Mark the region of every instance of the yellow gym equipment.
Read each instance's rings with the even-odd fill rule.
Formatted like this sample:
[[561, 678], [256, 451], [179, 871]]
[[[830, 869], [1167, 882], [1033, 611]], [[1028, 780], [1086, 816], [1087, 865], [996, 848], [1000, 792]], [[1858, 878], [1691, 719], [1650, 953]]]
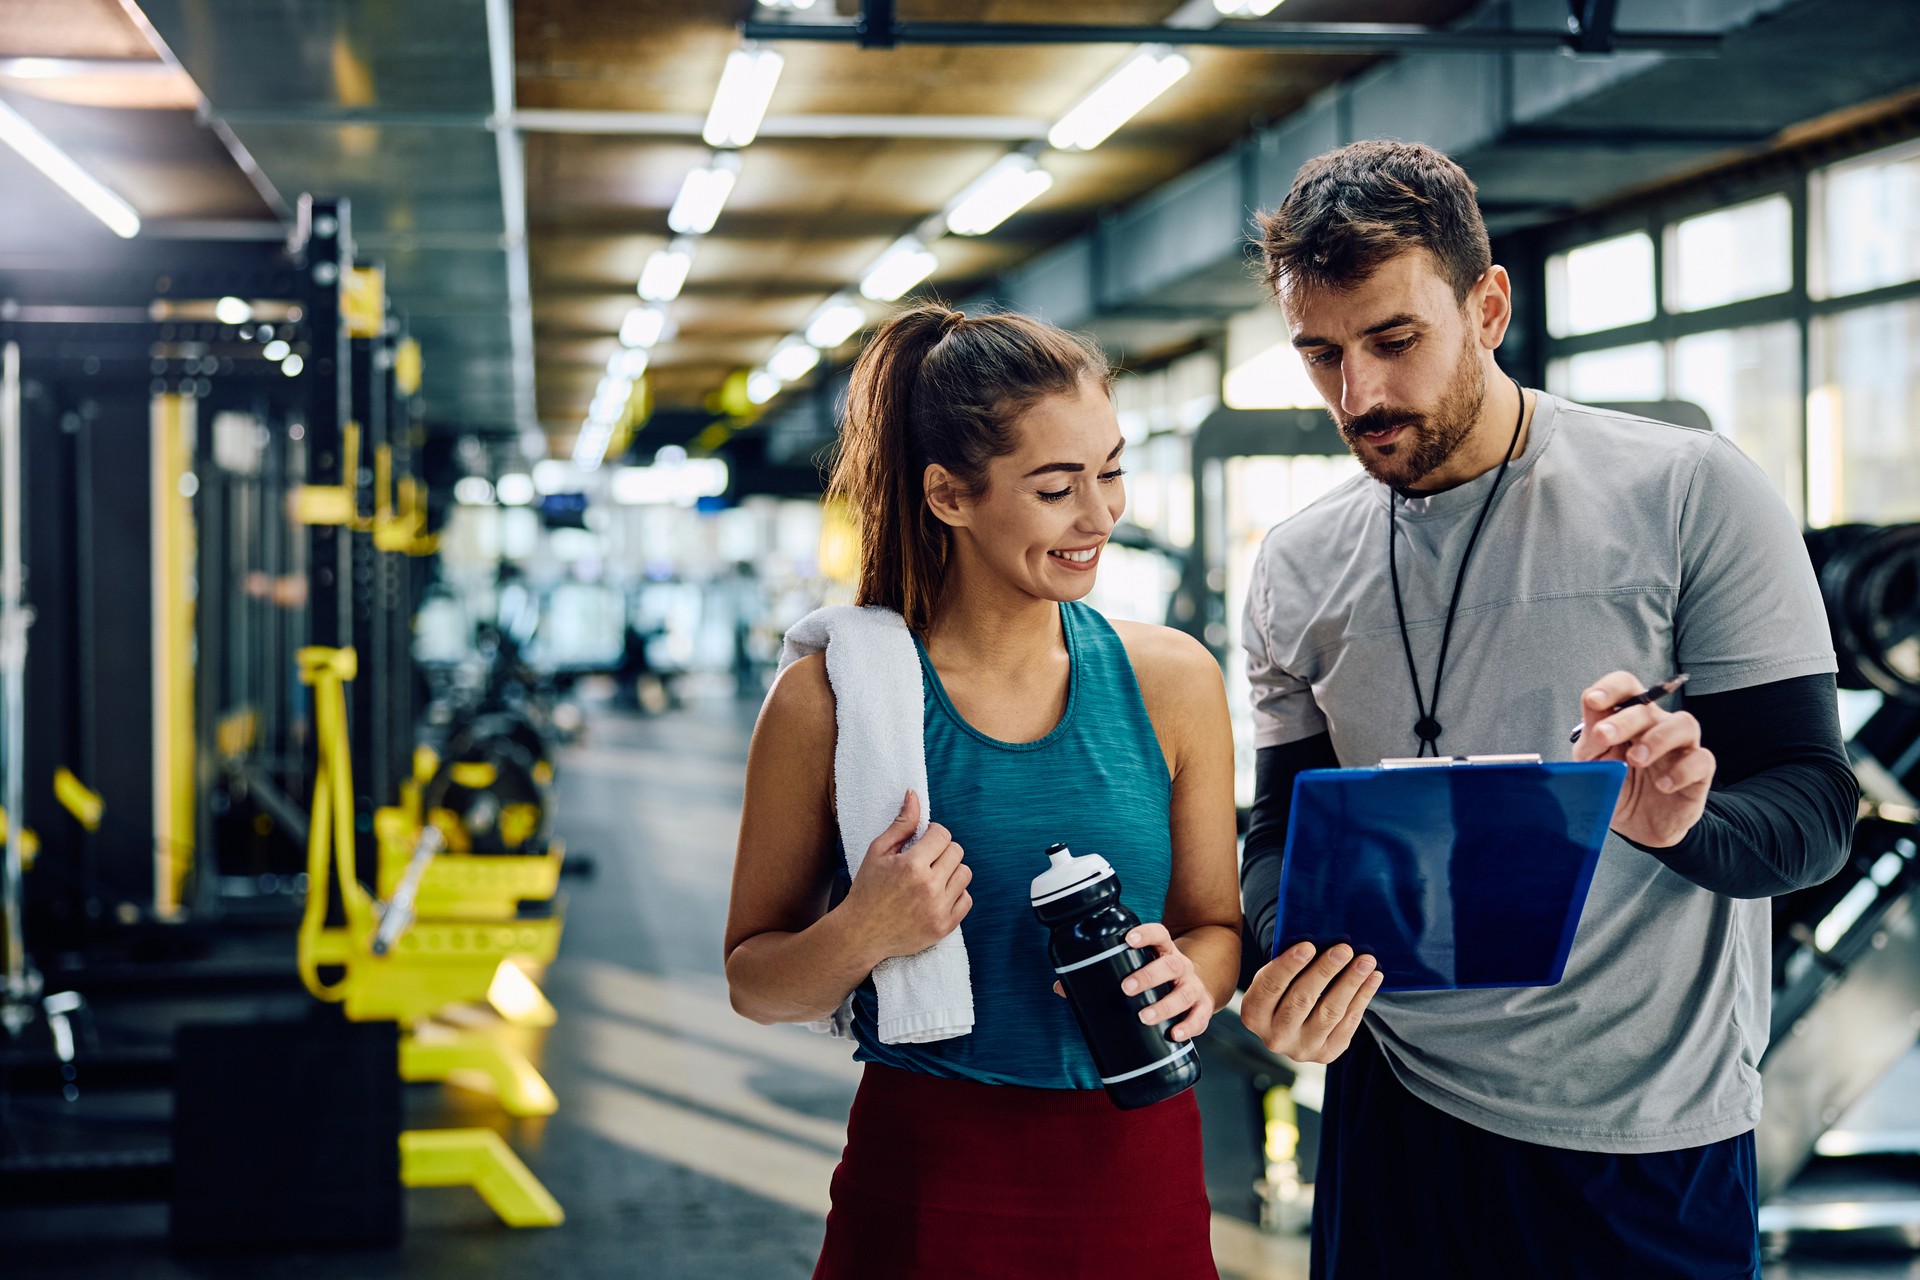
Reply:
[[[442, 1080], [459, 1071], [489, 1080], [506, 1110], [515, 1115], [550, 1115], [557, 1105], [550, 1088], [520, 1050], [481, 1032], [426, 1029], [428, 1018], [451, 1005], [487, 1001], [498, 985], [517, 991], [515, 980], [501, 977], [508, 969], [530, 988], [522, 963], [541, 965], [554, 958], [561, 919], [415, 920], [377, 953], [373, 943], [383, 921], [356, 875], [353, 801], [344, 686], [358, 674], [354, 649], [309, 647], [298, 651], [301, 681], [312, 686], [317, 760], [313, 811], [309, 834], [307, 899], [298, 939], [298, 967], [303, 982], [317, 999], [342, 1004], [349, 1020], [394, 1020], [403, 1027], [399, 1072], [408, 1081]], [[411, 1131], [402, 1135], [403, 1181], [407, 1186], [473, 1184], [509, 1225], [558, 1225], [560, 1208], [492, 1131]], [[331, 884], [337, 884], [344, 923], [327, 925]], [[340, 978], [322, 981], [322, 967], [339, 968]]]

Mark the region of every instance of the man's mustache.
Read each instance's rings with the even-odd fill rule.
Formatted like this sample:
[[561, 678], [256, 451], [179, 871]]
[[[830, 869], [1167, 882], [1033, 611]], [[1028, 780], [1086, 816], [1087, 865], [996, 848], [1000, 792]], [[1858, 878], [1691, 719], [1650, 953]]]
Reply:
[[1356, 415], [1340, 425], [1341, 433], [1350, 441], [1354, 441], [1365, 435], [1386, 431], [1405, 426], [1419, 427], [1424, 421], [1422, 415], [1410, 411], [1382, 408]]

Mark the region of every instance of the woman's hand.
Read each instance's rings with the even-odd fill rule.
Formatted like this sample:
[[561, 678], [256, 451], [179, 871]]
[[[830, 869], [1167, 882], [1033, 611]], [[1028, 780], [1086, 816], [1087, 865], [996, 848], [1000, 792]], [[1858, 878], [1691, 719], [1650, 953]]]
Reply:
[[1261, 968], [1249, 984], [1241, 1003], [1241, 1020], [1271, 1051], [1301, 1062], [1331, 1063], [1347, 1049], [1360, 1026], [1366, 1008], [1384, 980], [1371, 955], [1355, 956], [1352, 948], [1341, 942], [1315, 959], [1315, 947], [1305, 942], [1294, 945]]
[[[1155, 949], [1157, 957], [1122, 981], [1122, 991], [1129, 996], [1169, 983], [1175, 988], [1163, 998], [1139, 1011], [1142, 1023], [1156, 1025], [1180, 1018], [1169, 1034], [1174, 1041], [1181, 1042], [1195, 1038], [1205, 1030], [1215, 1009], [1213, 997], [1207, 990], [1192, 960], [1178, 949], [1163, 923], [1142, 924], [1129, 932], [1125, 940], [1130, 947]], [[1054, 982], [1055, 993], [1065, 996], [1062, 984]]]
[[846, 912], [864, 950], [878, 960], [921, 952], [950, 934], [969, 912], [973, 901], [967, 890], [972, 874], [963, 861], [963, 849], [940, 824], [933, 824], [909, 847], [921, 813], [917, 793], [909, 791], [898, 816], [870, 845], [840, 910]]

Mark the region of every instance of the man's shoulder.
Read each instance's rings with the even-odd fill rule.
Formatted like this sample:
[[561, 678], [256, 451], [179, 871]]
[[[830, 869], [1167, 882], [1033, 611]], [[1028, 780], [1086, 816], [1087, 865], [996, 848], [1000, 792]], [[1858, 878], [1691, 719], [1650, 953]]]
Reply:
[[1287, 557], [1296, 552], [1324, 552], [1329, 545], [1339, 545], [1341, 536], [1366, 519], [1368, 510], [1378, 502], [1377, 483], [1363, 471], [1352, 476], [1270, 529], [1262, 543], [1260, 558]]
[[1561, 397], [1553, 397], [1557, 415], [1556, 436], [1565, 447], [1582, 452], [1615, 451], [1631, 459], [1668, 462], [1678, 457], [1698, 458], [1710, 452], [1717, 437], [1709, 426], [1679, 423], [1659, 419], [1625, 409], [1584, 404]]

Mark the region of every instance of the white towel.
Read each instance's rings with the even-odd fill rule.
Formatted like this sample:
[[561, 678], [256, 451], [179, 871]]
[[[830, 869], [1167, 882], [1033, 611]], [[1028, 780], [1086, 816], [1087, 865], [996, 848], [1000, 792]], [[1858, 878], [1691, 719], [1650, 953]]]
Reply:
[[[919, 795], [921, 816], [916, 840], [930, 822], [923, 731], [923, 685], [916, 648], [902, 616], [882, 607], [833, 606], [811, 612], [787, 631], [779, 664], [781, 670], [802, 657], [825, 650], [827, 675], [836, 701], [837, 741], [833, 774], [836, 811], [849, 874], [856, 874], [871, 842], [895, 820], [909, 788]], [[969, 959], [959, 927], [921, 953], [885, 959], [873, 970], [880, 1040], [884, 1043], [925, 1043], [970, 1034], [974, 1021]], [[808, 1025], [838, 1038], [851, 1035], [851, 996], [829, 1020]]]

